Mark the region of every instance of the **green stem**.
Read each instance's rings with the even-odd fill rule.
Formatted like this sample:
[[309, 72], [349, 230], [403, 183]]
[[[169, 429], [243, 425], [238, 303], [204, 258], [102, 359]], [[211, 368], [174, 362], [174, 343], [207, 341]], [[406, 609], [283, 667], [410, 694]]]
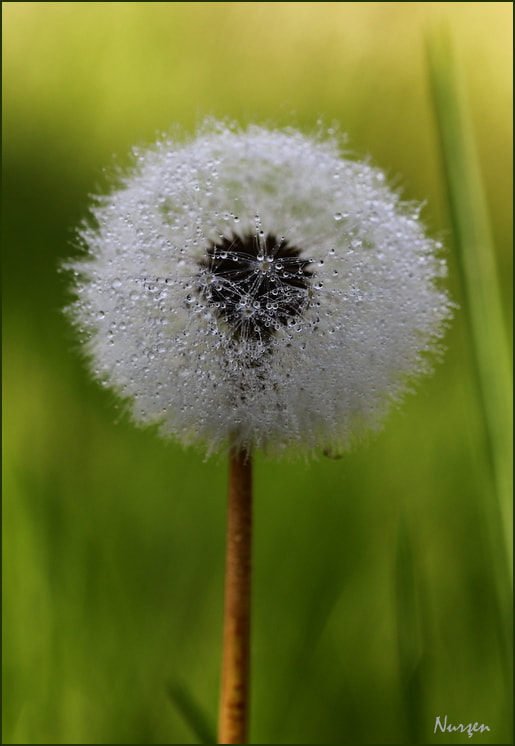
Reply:
[[431, 37], [429, 45], [429, 61], [432, 88], [452, 222], [472, 353], [485, 429], [499, 514], [494, 523], [500, 523], [505, 562], [511, 577], [512, 567], [512, 397], [510, 360], [493, 242], [474, 138], [466, 105], [465, 92], [452, 57], [449, 39], [444, 33]]

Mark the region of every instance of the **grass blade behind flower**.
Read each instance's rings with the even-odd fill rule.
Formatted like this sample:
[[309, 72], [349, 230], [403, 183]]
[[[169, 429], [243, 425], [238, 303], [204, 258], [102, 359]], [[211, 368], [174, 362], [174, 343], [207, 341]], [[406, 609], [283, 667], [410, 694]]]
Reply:
[[201, 744], [216, 744], [217, 742], [214, 729], [205, 714], [184, 685], [177, 682], [168, 682], [166, 686], [167, 693], [170, 700], [181, 715], [184, 721], [189, 727], [191, 731], [198, 739]]
[[493, 515], [489, 500], [485, 500], [485, 509], [490, 512], [489, 518], [493, 533], [502, 533], [504, 543], [505, 563], [499, 556], [503, 577], [507, 567], [511, 577], [512, 559], [511, 528], [512, 524], [511, 480], [512, 438], [511, 410], [512, 405], [511, 374], [506, 333], [491, 230], [475, 144], [463, 90], [452, 56], [450, 41], [444, 33], [433, 35], [429, 40], [429, 63], [433, 100], [440, 140], [445, 179], [447, 183], [449, 207], [462, 286], [463, 302], [468, 324], [470, 341], [493, 476], [494, 489], [497, 496], [498, 516]]
[[423, 742], [423, 726], [425, 715], [423, 696], [423, 672], [424, 644], [417, 593], [417, 570], [410, 537], [404, 514], [402, 511], [399, 518], [395, 567], [395, 599], [400, 683], [406, 721], [406, 743], [418, 744]]

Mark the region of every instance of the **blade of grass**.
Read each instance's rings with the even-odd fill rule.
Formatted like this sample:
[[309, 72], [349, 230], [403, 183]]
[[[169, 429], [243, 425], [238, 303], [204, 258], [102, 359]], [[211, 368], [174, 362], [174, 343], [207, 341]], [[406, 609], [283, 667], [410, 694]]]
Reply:
[[400, 514], [399, 521], [395, 567], [395, 599], [399, 669], [401, 690], [404, 703], [404, 710], [406, 721], [406, 743], [414, 744], [423, 743], [424, 704], [423, 697], [423, 668], [424, 644], [417, 598], [416, 568], [409, 534], [404, 515]]
[[512, 580], [512, 407], [511, 370], [494, 249], [487, 207], [475, 144], [463, 86], [454, 63], [449, 38], [441, 32], [428, 39], [429, 65], [434, 106], [438, 129], [458, 266], [462, 289], [462, 300], [468, 327], [468, 341], [478, 389], [478, 398], [484, 425], [492, 487], [495, 499], [486, 494], [481, 505], [489, 537], [493, 576], [496, 589], [496, 613], [499, 648], [504, 679], [504, 690], [501, 703], [504, 721], [510, 722], [512, 710], [512, 612], [510, 587]]
[[205, 744], [216, 744], [217, 742], [214, 729], [211, 725], [208, 718], [204, 713], [185, 686], [176, 682], [167, 682], [166, 689], [169, 698], [190, 728], [191, 732], [197, 737], [200, 743]]
[[[511, 370], [494, 249], [486, 201], [474, 139], [464, 91], [453, 57], [449, 37], [441, 30], [430, 35], [428, 47], [430, 77], [452, 224], [472, 354], [489, 452], [494, 488], [497, 497], [498, 517], [490, 515], [494, 531], [502, 534], [505, 558], [499, 560], [512, 578], [512, 403]], [[489, 501], [485, 501], [485, 510], [491, 510]]]

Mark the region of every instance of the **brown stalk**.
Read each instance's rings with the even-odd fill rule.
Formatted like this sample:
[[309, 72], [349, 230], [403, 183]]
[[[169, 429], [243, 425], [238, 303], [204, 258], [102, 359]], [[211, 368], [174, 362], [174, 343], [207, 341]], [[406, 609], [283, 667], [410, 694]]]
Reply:
[[224, 619], [222, 676], [218, 744], [246, 744], [248, 732], [250, 652], [251, 559], [252, 519], [252, 461], [250, 452], [232, 449], [229, 458], [229, 484]]

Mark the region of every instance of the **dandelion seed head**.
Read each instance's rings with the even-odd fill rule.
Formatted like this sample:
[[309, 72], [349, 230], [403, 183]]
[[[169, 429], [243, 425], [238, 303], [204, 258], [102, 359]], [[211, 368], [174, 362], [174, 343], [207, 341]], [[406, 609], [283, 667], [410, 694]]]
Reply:
[[213, 453], [231, 442], [242, 448], [261, 447], [271, 452], [345, 449], [366, 430], [376, 430], [413, 378], [427, 372], [451, 312], [451, 304], [440, 283], [446, 268], [439, 254], [440, 245], [425, 235], [417, 207], [403, 202], [386, 184], [383, 173], [369, 164], [342, 158], [336, 138], [313, 138], [296, 131], [272, 131], [256, 126], [242, 132], [226, 124], [209, 125], [186, 144], [164, 139], [148, 150], [135, 150], [133, 168], [116, 189], [94, 204], [91, 223], [81, 229], [84, 256], [66, 265], [75, 273], [75, 299], [69, 310], [77, 327], [85, 331], [85, 347], [95, 376], [128, 400], [134, 420], [142, 424], [159, 423], [160, 432], [187, 445], [201, 442]]

